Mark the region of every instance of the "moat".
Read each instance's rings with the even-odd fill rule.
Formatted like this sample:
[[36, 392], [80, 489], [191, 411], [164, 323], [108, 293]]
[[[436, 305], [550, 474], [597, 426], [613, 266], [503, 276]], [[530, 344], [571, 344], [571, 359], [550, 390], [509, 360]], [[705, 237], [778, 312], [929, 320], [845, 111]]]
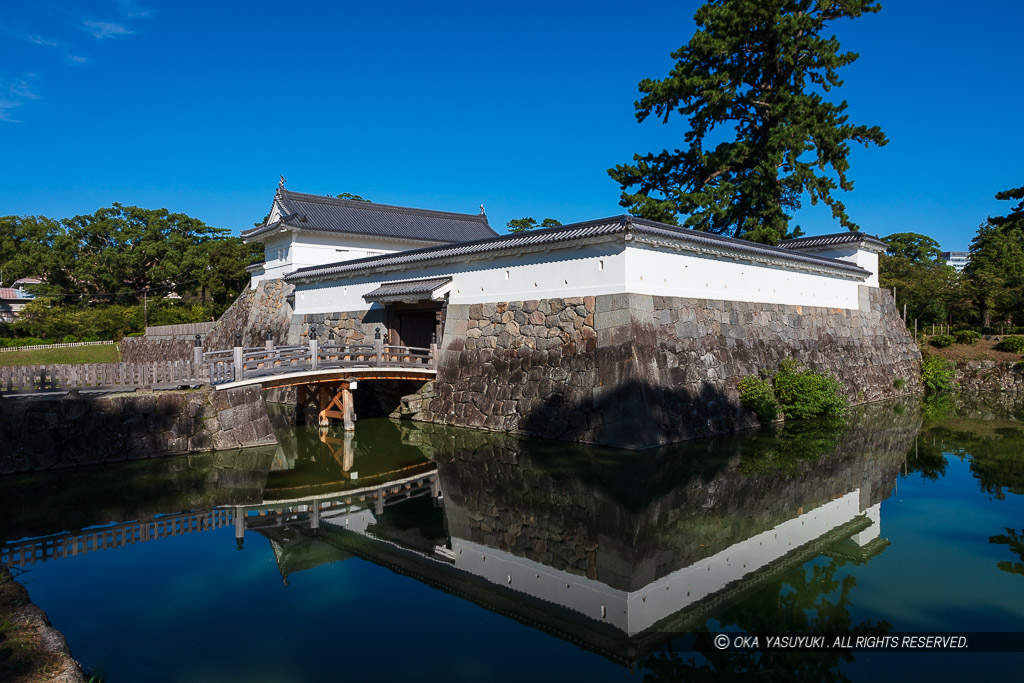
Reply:
[[[174, 457], [0, 478], [0, 556], [66, 637], [76, 660], [104, 681], [521, 680], [680, 680], [760, 672], [800, 680], [884, 680], [920, 676], [1004, 678], [1019, 672], [1024, 653], [1024, 399], [982, 393], [950, 399], [874, 403], [854, 409], [848, 419], [789, 424], [636, 453], [385, 419], [360, 419], [354, 433], [310, 427], [280, 427], [277, 447]], [[750, 651], [704, 647], [702, 632], [737, 634], [989, 634], [1010, 652]]]

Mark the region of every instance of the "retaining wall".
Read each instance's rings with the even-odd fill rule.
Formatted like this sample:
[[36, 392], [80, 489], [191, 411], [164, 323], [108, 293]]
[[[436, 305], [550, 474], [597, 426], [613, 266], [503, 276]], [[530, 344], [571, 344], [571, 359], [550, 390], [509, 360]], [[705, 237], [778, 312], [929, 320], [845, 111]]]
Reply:
[[[630, 448], [643, 448], [755, 426], [756, 417], [740, 405], [737, 385], [742, 378], [764, 369], [774, 370], [785, 358], [796, 358], [813, 368], [836, 374], [852, 403], [867, 402], [916, 391], [921, 355], [897, 313], [889, 293], [863, 286], [861, 310], [852, 310], [625, 294], [504, 303], [448, 306], [440, 367], [428, 408], [412, 419]], [[897, 389], [893, 383], [902, 378], [905, 388]]]
[[86, 397], [70, 395], [59, 398], [5, 398], [0, 401], [0, 437], [4, 446], [0, 453], [0, 474], [53, 469], [148, 458], [183, 453], [230, 449], [276, 443], [262, 394], [257, 386], [215, 392], [208, 387], [192, 391], [142, 392]]

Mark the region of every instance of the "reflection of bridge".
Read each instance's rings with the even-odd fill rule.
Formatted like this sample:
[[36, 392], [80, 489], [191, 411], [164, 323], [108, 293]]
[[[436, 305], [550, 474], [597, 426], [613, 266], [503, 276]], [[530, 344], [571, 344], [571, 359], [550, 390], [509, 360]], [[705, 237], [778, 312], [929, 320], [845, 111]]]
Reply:
[[[260, 530], [297, 524], [309, 524], [310, 529], [319, 529], [321, 519], [348, 514], [356, 507], [364, 508], [372, 503], [376, 515], [382, 514], [385, 507], [428, 495], [436, 499], [440, 494], [439, 481], [436, 467], [432, 466], [428, 471], [380, 483], [340, 492], [263, 502], [259, 504], [234, 506], [235, 536], [240, 548], [246, 530]], [[346, 519], [345, 526], [350, 524]]]
[[135, 521], [10, 543], [0, 546], [0, 564], [23, 566], [41, 562], [147, 542], [194, 532], [205, 531], [230, 525], [233, 520], [233, 510], [229, 508], [189, 512], [156, 517], [151, 520]]

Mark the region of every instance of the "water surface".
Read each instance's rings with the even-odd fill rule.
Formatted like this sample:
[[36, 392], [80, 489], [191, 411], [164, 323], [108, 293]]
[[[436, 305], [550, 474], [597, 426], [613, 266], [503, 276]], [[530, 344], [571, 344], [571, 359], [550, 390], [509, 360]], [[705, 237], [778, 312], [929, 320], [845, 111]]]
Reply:
[[761, 671], [785, 680], [873, 680], [915, 676], [1012, 675], [1024, 662], [1021, 653], [791, 652], [693, 651], [695, 632], [785, 633], [1024, 632], [1024, 403], [993, 395], [928, 403], [888, 403], [864, 407], [843, 421], [809, 422], [638, 454], [388, 420], [360, 420], [355, 435], [293, 427], [280, 430], [278, 448], [191, 456], [0, 479], [2, 553], [87, 669], [110, 681], [297, 681], [383, 678], [397, 680], [666, 680]]

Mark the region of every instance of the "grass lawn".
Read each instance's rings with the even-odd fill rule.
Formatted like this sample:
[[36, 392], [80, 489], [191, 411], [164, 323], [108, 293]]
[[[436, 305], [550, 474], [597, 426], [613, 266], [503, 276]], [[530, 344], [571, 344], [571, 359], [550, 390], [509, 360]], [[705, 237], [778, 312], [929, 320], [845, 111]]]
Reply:
[[0, 353], [0, 366], [70, 364], [99, 363], [120, 362], [120, 357], [116, 344], [101, 345], [24, 351], [12, 351]]

